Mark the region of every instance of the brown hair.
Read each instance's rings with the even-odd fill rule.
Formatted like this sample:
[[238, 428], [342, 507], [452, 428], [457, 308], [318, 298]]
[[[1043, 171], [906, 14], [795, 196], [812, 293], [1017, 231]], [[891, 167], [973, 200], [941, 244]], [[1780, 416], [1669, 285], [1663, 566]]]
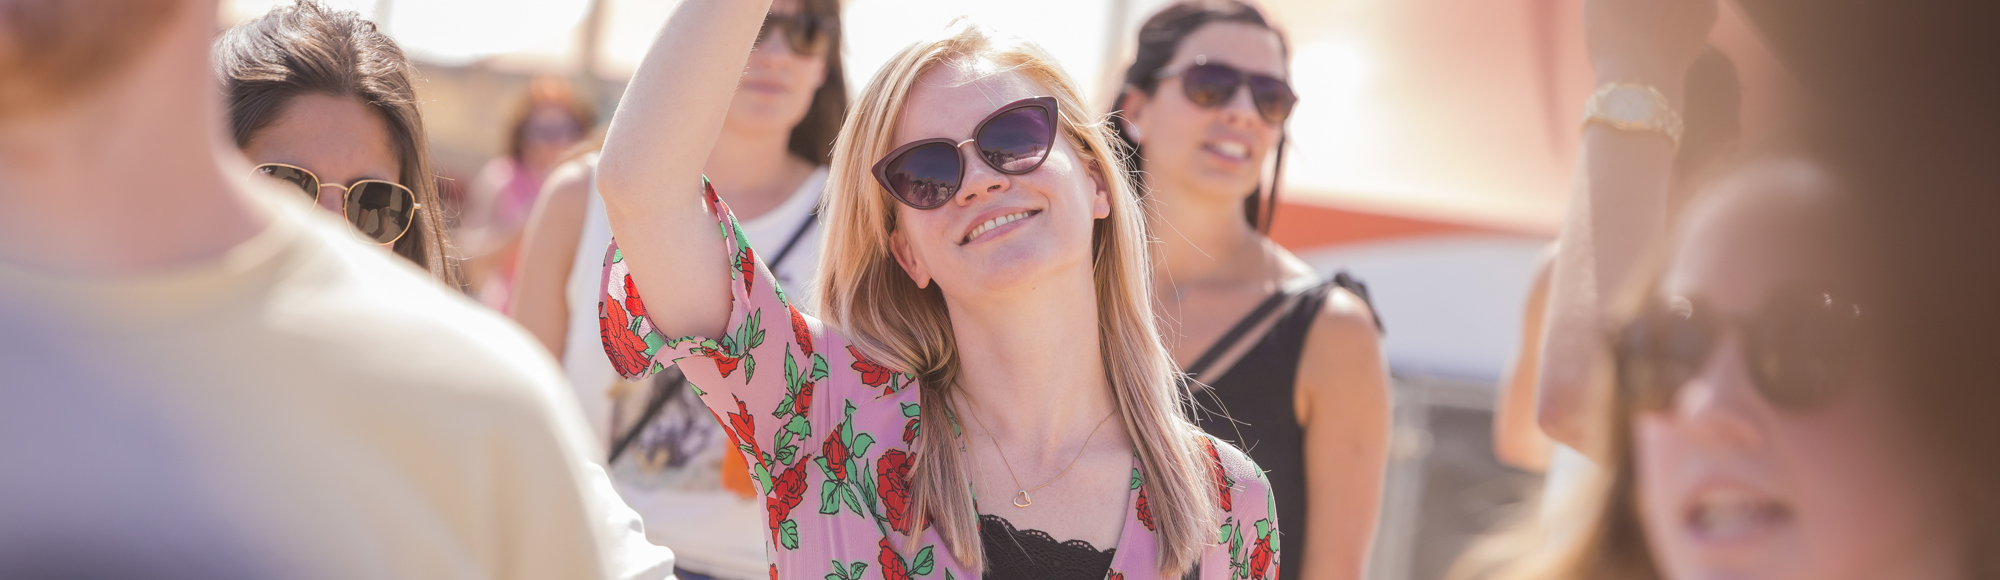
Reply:
[[225, 82], [231, 134], [238, 147], [245, 147], [258, 132], [273, 123], [294, 96], [317, 94], [358, 99], [384, 118], [401, 163], [399, 182], [413, 190], [420, 205], [412, 230], [392, 246], [393, 251], [425, 268], [451, 288], [460, 287], [459, 272], [444, 228], [434, 164], [413, 87], [414, 67], [394, 41], [353, 11], [332, 11], [314, 0], [298, 0], [294, 6], [280, 8], [228, 30], [215, 42], [215, 65]]
[[537, 109], [543, 106], [554, 106], [560, 108], [575, 122], [579, 136], [584, 136], [596, 125], [596, 114], [593, 106], [578, 95], [567, 81], [557, 77], [537, 77], [532, 79], [511, 113], [507, 125], [509, 131], [506, 137], [506, 154], [517, 161], [522, 158], [523, 130]]
[[[1183, 0], [1167, 6], [1149, 18], [1139, 29], [1135, 59], [1128, 67], [1124, 76], [1125, 89], [1139, 91], [1149, 96], [1156, 94], [1160, 80], [1157, 76], [1173, 58], [1185, 38], [1209, 24], [1229, 22], [1245, 24], [1265, 29], [1276, 35], [1284, 58], [1289, 63], [1289, 45], [1282, 31], [1273, 26], [1255, 6], [1238, 0]], [[1111, 126], [1116, 137], [1129, 150], [1128, 179], [1143, 193], [1143, 153], [1140, 145], [1129, 136], [1122, 113], [1116, 101], [1110, 114]], [[1267, 230], [1275, 211], [1278, 184], [1274, 178], [1267, 200], [1261, 187], [1248, 193], [1244, 201], [1245, 218], [1253, 225]], [[1275, 175], [1282, 175], [1286, 139], [1281, 127], [1280, 140], [1275, 152]]]
[[793, 127], [788, 143], [788, 150], [816, 165], [827, 165], [831, 162], [834, 143], [843, 125], [848, 107], [848, 98], [842, 54], [842, 26], [840, 20], [840, 0], [798, 0], [798, 4], [806, 14], [820, 18], [826, 32], [824, 55], [826, 70], [825, 80], [815, 93], [811, 104], [804, 118]]

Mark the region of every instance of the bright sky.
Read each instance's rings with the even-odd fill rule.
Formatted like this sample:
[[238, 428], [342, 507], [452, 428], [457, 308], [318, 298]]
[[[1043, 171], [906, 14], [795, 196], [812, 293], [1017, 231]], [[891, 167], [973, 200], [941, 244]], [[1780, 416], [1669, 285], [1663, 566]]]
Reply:
[[[1542, 140], [1547, 130], [1524, 62], [1529, 44], [1516, 2], [1462, 4], [1462, 0], [1263, 0], [1301, 22], [1280, 22], [1294, 32], [1293, 83], [1302, 100], [1292, 120], [1286, 179], [1288, 191], [1308, 195], [1359, 195], [1380, 201], [1448, 208], [1499, 201], [1517, 206], [1478, 212], [1526, 210], [1549, 216], [1567, 181], [1567, 152]], [[1081, 83], [1092, 105], [1103, 106], [1106, 50], [1128, 50], [1106, 41], [1128, 42], [1139, 21], [1169, 0], [1128, 0], [1124, 22], [1110, 26], [1114, 0], [843, 0], [849, 86], [857, 91], [896, 50], [962, 16], [1041, 44]], [[561, 67], [574, 62], [575, 34], [588, 0], [321, 0], [380, 21], [413, 57], [427, 64], [460, 65], [500, 55], [495, 66]], [[674, 2], [669, 0], [606, 0], [601, 73], [629, 74]], [[291, 0], [225, 0], [225, 21], [241, 20]]]

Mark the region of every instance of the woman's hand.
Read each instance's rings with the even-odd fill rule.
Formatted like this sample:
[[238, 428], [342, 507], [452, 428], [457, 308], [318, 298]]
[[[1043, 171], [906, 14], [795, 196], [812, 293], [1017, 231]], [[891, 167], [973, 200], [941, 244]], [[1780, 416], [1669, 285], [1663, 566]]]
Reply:
[[1587, 49], [1598, 83], [1627, 82], [1643, 84], [1659, 89], [1678, 105], [1686, 72], [1702, 50], [1717, 16], [1717, 0], [1585, 0], [1583, 11]]
[[596, 180], [614, 234], [636, 285], [643, 290], [653, 325], [668, 336], [718, 336], [724, 331], [731, 303], [725, 247], [701, 194], [702, 169], [719, 135], [734, 91], [771, 0], [683, 0], [675, 6], [632, 79], [609, 126]]

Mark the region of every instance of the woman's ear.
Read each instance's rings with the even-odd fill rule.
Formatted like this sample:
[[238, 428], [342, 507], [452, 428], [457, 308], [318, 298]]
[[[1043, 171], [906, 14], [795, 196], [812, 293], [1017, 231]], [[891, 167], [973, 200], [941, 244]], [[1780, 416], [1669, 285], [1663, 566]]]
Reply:
[[1087, 161], [1087, 172], [1092, 179], [1095, 190], [1093, 197], [1092, 214], [1095, 219], [1102, 219], [1108, 217], [1110, 211], [1108, 177], [1107, 165], [1094, 158]]
[[1145, 114], [1145, 109], [1150, 103], [1150, 98], [1135, 87], [1126, 84], [1120, 96], [1118, 106], [1119, 114], [1124, 120], [1122, 127], [1125, 136], [1134, 143], [1143, 144], [1144, 140], [1144, 131], [1141, 125], [1141, 120]]
[[907, 272], [920, 289], [927, 287], [931, 279], [927, 270], [915, 256], [903, 231], [895, 230], [890, 233], [890, 250], [900, 266]]

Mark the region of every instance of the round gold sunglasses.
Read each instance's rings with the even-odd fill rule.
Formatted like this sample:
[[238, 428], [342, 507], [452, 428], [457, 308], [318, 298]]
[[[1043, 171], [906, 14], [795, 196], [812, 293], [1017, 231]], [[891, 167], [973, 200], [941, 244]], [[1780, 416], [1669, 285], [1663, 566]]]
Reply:
[[406, 233], [414, 219], [416, 211], [422, 207], [416, 200], [412, 190], [400, 184], [386, 181], [370, 179], [359, 180], [347, 185], [324, 183], [313, 173], [303, 168], [282, 163], [267, 163], [255, 167], [255, 174], [271, 177], [290, 184], [309, 196], [317, 204], [324, 187], [340, 188], [342, 192], [340, 212], [359, 233], [374, 243], [384, 245], [395, 243]]

